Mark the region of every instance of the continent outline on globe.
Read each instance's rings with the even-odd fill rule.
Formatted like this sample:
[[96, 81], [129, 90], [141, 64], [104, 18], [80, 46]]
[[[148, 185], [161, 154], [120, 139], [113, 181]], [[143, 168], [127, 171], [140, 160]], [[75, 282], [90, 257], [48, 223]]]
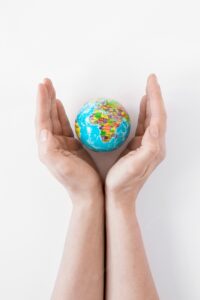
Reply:
[[97, 99], [93, 99], [84, 104], [77, 116], [75, 123], [75, 131], [79, 139], [85, 146], [94, 151], [103, 152], [113, 151], [119, 147], [124, 143], [128, 136], [130, 132], [130, 118], [124, 107], [117, 101], [111, 98], [99, 98]]

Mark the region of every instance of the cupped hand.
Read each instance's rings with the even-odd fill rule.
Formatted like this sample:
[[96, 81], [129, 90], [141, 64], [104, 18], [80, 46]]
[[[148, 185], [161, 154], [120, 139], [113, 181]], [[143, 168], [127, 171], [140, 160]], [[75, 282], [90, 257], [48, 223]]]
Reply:
[[44, 79], [43, 83], [39, 84], [38, 88], [36, 118], [36, 135], [38, 146], [39, 158], [48, 168], [52, 173], [67, 189], [73, 195], [81, 194], [83, 196], [89, 193], [95, 192], [101, 185], [101, 179], [94, 163], [88, 152], [84, 149], [79, 141], [75, 139], [63, 105], [60, 100], [56, 99], [56, 94], [52, 82], [48, 79]]
[[136, 196], [148, 177], [160, 162], [165, 158], [165, 153], [166, 113], [160, 87], [154, 74], [151, 74], [147, 79], [146, 93], [141, 100], [139, 117], [135, 136], [129, 143], [126, 149], [122, 153], [117, 161], [108, 172], [106, 179], [106, 193], [112, 196], [116, 199], [128, 198], [132, 199]]

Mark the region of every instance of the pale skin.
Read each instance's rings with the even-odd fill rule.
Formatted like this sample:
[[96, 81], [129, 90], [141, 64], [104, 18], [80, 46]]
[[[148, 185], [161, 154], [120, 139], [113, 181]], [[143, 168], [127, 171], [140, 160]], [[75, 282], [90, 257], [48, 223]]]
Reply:
[[[131, 141], [107, 174], [105, 182], [102, 181], [94, 162], [88, 153], [74, 136], [62, 103], [56, 99], [56, 94], [52, 82], [47, 78], [38, 87], [36, 119], [36, 136], [38, 144], [38, 151], [40, 159], [67, 190], [73, 204], [73, 209], [63, 254], [54, 288], [52, 294], [51, 300], [122, 300], [155, 300], [159, 299], [147, 260], [136, 215], [136, 200], [139, 192], [147, 179], [157, 166], [165, 158], [165, 146], [166, 114], [160, 88], [155, 75], [151, 74], [147, 79], [146, 93], [141, 102], [137, 128], [135, 136]], [[106, 251], [104, 251], [104, 234], [105, 218], [106, 220], [106, 235], [107, 243]], [[106, 273], [104, 269], [104, 253], [106, 257]], [[104, 286], [104, 279], [106, 275], [106, 286]]]

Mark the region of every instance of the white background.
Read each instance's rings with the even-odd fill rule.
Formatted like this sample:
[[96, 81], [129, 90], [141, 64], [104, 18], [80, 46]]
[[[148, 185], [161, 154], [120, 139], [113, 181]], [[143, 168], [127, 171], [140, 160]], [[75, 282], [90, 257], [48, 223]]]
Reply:
[[[151, 267], [161, 300], [200, 300], [200, 187], [200, 136], [199, 132], [200, 94], [200, 23], [198, 1], [161, 1], [157, 0], [147, 1], [112, 1], [108, 0], [60, 1], [14, 1], [0, 0], [0, 169], [0, 300], [42, 300], [49, 299], [58, 267], [71, 210], [71, 204], [64, 189], [38, 161], [34, 132], [35, 97], [37, 85], [44, 77], [51, 77], [57, 90], [58, 97], [63, 101], [72, 124], [81, 105], [90, 98], [103, 96], [115, 98], [122, 103], [130, 113], [134, 131], [136, 124], [139, 102], [144, 92], [147, 75], [153, 71], [157, 74], [162, 88], [168, 113], [167, 158], [154, 173], [141, 191], [138, 201], [138, 215]], [[109, 154], [101, 170], [104, 174], [113, 160], [113, 154]], [[102, 157], [98, 153], [95, 157], [98, 164]]]

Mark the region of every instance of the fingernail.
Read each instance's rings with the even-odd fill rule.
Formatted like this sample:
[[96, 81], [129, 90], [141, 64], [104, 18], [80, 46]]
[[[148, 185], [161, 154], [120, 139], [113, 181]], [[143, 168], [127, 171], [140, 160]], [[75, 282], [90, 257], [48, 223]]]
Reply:
[[47, 138], [48, 132], [46, 129], [42, 129], [40, 133], [40, 142], [46, 142]]
[[159, 133], [158, 128], [156, 125], [151, 125], [150, 128], [150, 133], [153, 138], [158, 138]]

